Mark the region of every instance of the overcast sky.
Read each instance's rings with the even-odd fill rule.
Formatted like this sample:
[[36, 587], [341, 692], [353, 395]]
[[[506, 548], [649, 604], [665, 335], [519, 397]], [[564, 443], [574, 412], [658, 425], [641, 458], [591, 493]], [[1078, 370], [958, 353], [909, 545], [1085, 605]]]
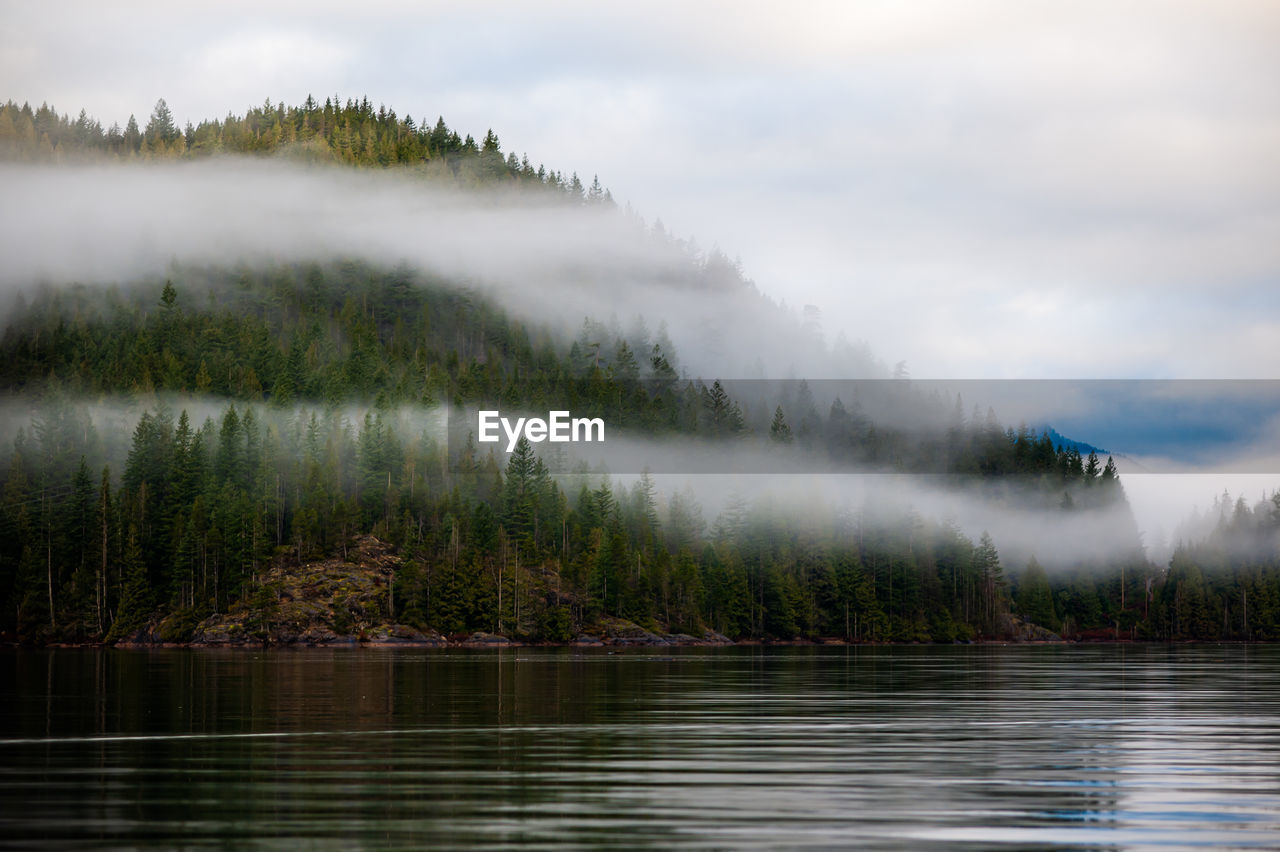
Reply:
[[866, 340], [888, 363], [906, 359], [913, 375], [950, 378], [1059, 377], [1274, 378], [1280, 347], [1280, 8], [1272, 2], [878, 2], [686, 4], [647, 0], [637, 3], [218, 3], [188, 11], [183, 4], [45, 3], [9, 7], [0, 34], [0, 74], [8, 98], [50, 103], [73, 116], [83, 106], [106, 124], [146, 115], [163, 96], [181, 122], [241, 111], [268, 98], [298, 104], [309, 93], [361, 97], [480, 136], [491, 126], [509, 150], [587, 178], [596, 172], [616, 196], [680, 233], [739, 256], [761, 288], [793, 305], [818, 304], [828, 331]]

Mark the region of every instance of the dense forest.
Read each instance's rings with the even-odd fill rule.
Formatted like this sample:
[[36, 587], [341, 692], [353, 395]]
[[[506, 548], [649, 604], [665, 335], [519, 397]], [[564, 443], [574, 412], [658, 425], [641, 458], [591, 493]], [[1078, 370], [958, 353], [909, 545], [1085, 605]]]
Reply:
[[[1066, 636], [1172, 639], [1280, 639], [1280, 498], [1226, 512], [1180, 545], [1168, 567], [1145, 559], [1136, 530], [1111, 558], [1042, 567], [1056, 553], [1002, 565], [998, 541], [877, 495], [854, 507], [790, 508], [764, 493], [733, 499], [712, 519], [693, 490], [660, 495], [652, 479], [566, 469], [522, 440], [510, 455], [481, 448], [447, 416], [482, 402], [517, 410], [567, 408], [652, 440], [677, 437], [745, 448], [804, 450], [837, 469], [941, 473], [957, 484], [987, 483], [993, 500], [1032, 506], [1064, 521], [1086, 512], [1128, 513], [1114, 463], [949, 399], [917, 393], [905, 375], [881, 384], [898, 409], [912, 412], [910, 429], [875, 397], [826, 399], [798, 379], [774, 398], [690, 374], [665, 329], [588, 318], [574, 340], [517, 319], [483, 296], [420, 272], [354, 261], [247, 268], [174, 267], [169, 278], [122, 283], [118, 288], [33, 286], [9, 311], [0, 349], [0, 374], [14, 424], [0, 498], [0, 631], [27, 641], [118, 640], [151, 623], [174, 642], [188, 638], [200, 620], [245, 599], [271, 606], [263, 575], [268, 565], [348, 554], [356, 538], [369, 533], [396, 545], [404, 560], [382, 618], [453, 634], [484, 630], [530, 640], [565, 641], [609, 616], [672, 632], [714, 630], [735, 639], [842, 638], [853, 641], [951, 641], [1005, 635], [1012, 614]], [[10, 103], [0, 110], [0, 143], [12, 158], [195, 156], [215, 151], [299, 153], [367, 166], [416, 165], [454, 181], [531, 181], [586, 202], [612, 203], [605, 191], [501, 155], [496, 136], [461, 140], [440, 121], [432, 131], [363, 101], [271, 107], [177, 131], [162, 101], [142, 132], [132, 120], [124, 131]], [[688, 287], [720, 274], [705, 259], [689, 256]]]
[[595, 178], [586, 186], [576, 173], [565, 175], [511, 154], [503, 155], [497, 135], [490, 129], [479, 144], [470, 134], [462, 138], [440, 118], [430, 126], [381, 106], [375, 111], [367, 97], [342, 103], [335, 95], [320, 105], [312, 96], [296, 108], [268, 102], [241, 115], [205, 121], [179, 129], [166, 102], [161, 98], [142, 129], [133, 115], [122, 130], [117, 123], [106, 129], [83, 110], [75, 120], [45, 104], [37, 108], [9, 101], [0, 107], [0, 158], [22, 162], [115, 161], [209, 157], [216, 154], [251, 155], [278, 155], [309, 162], [346, 164], [364, 167], [415, 167], [429, 176], [447, 177], [471, 186], [505, 182], [544, 188], [569, 200], [612, 205], [612, 196]]
[[[1189, 576], [1190, 550], [1179, 551], [1171, 574], [1145, 562], [1136, 546], [1113, 562], [1048, 573], [1037, 564], [1002, 566], [994, 543], [910, 510], [809, 513], [802, 520], [762, 499], [738, 501], [710, 520], [691, 493], [659, 495], [646, 477], [627, 486], [602, 475], [558, 476], [523, 442], [509, 458], [455, 441], [428, 416], [443, 400], [498, 399], [516, 409], [566, 403], [651, 435], [703, 435], [715, 441], [797, 443], [801, 421], [809, 442], [834, 461], [873, 462], [922, 437], [896, 433], [837, 398], [825, 412], [790, 417], [779, 403], [767, 427], [755, 426], [720, 386], [677, 376], [672, 341], [653, 342], [643, 368], [623, 336], [590, 350], [530, 331], [495, 308], [398, 272], [344, 264], [231, 275], [224, 286], [211, 286], [204, 271], [198, 292], [236, 292], [225, 303], [185, 308], [182, 288], [169, 281], [119, 294], [95, 308], [91, 293], [49, 290], [13, 315], [1, 345], [7, 385], [40, 400], [33, 425], [17, 434], [6, 470], [2, 506], [5, 628], [26, 637], [116, 638], [163, 614], [178, 639], [202, 617], [252, 593], [267, 562], [342, 552], [358, 534], [372, 533], [399, 545], [409, 560], [397, 580], [395, 618], [450, 633], [484, 629], [532, 639], [564, 640], [603, 615], [689, 632], [705, 626], [735, 638], [837, 636], [852, 639], [943, 641], [997, 634], [1006, 611], [1071, 635], [1101, 631], [1146, 637], [1271, 637], [1275, 632], [1274, 559]], [[968, 418], [936, 400], [953, 418], [934, 437], [955, 477], [1021, 483], [1062, 514], [1124, 502], [1114, 465], [986, 418]], [[224, 403], [200, 423], [166, 403], [165, 392]], [[1250, 513], [1255, 545], [1256, 554], [1280, 514]], [[95, 417], [113, 423], [132, 416], [132, 433], [97, 428]], [[111, 413], [113, 400], [134, 415]]]

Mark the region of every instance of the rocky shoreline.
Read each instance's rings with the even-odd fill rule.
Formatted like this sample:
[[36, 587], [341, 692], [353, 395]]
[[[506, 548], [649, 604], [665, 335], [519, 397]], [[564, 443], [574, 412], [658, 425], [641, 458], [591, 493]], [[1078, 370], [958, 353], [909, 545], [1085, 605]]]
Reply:
[[[406, 625], [381, 625], [358, 635], [340, 635], [324, 629], [312, 629], [288, 638], [204, 634], [188, 642], [166, 641], [146, 628], [112, 644], [116, 648], [209, 648], [480, 648], [535, 647], [711, 647], [758, 643], [739, 643], [711, 630], [697, 637], [684, 634], [657, 634], [634, 625], [627, 631], [607, 631], [602, 634], [582, 634], [567, 642], [525, 641], [489, 632], [476, 632], [460, 637], [446, 637], [434, 631], [422, 631]], [[51, 643], [45, 647], [103, 647], [105, 643]]]
[[[182, 612], [156, 617], [132, 632], [108, 642], [47, 641], [31, 643], [45, 647], [194, 648], [341, 648], [688, 647], [898, 644], [890, 642], [849, 642], [841, 638], [797, 638], [789, 640], [735, 640], [709, 629], [697, 634], [660, 632], [620, 618], [604, 616], [580, 627], [577, 636], [560, 641], [534, 640], [482, 631], [449, 635], [392, 620], [394, 576], [404, 563], [390, 545], [372, 536], [358, 537], [347, 556], [302, 563], [279, 561], [255, 578], [256, 588], [224, 612], [199, 616]], [[1057, 644], [1064, 638], [1015, 616], [1004, 616], [999, 637], [982, 639], [979, 643]]]
[[248, 647], [493, 648], [525, 646], [721, 646], [735, 644], [730, 638], [708, 630], [699, 635], [658, 633], [625, 620], [604, 616], [567, 642], [525, 641], [510, 636], [481, 631], [446, 636], [438, 632], [388, 620], [388, 614], [393, 611], [391, 592], [396, 572], [403, 564], [390, 545], [370, 535], [358, 538], [347, 559], [334, 558], [300, 564], [276, 563], [258, 579], [258, 592], [246, 596], [227, 612], [210, 615], [193, 624], [173, 615], [147, 624], [112, 643], [121, 648], [175, 647], [208, 648]]

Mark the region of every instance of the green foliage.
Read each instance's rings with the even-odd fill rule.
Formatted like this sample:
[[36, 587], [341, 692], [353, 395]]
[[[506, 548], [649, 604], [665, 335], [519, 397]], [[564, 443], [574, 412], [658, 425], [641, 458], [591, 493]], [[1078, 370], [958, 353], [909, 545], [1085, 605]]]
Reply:
[[540, 614], [536, 637], [542, 641], [562, 643], [571, 640], [574, 635], [573, 625], [570, 608], [561, 604], [554, 604], [546, 607]]
[[[174, 269], [169, 278], [98, 298], [84, 290], [45, 291], [12, 312], [0, 348], [0, 385], [40, 398], [31, 428], [15, 437], [0, 489], [0, 629], [27, 638], [124, 638], [158, 617], [161, 637], [189, 636], [197, 618], [248, 598], [262, 621], [270, 617], [274, 598], [261, 580], [270, 559], [349, 555], [354, 537], [370, 532], [400, 544], [408, 558], [394, 580], [395, 618], [448, 634], [495, 629], [560, 642], [600, 615], [694, 633], [710, 628], [734, 638], [842, 637], [854, 641], [950, 641], [995, 635], [1008, 608], [1063, 632], [1169, 638], [1280, 639], [1280, 501], [1229, 507], [1216, 530], [1177, 551], [1167, 574], [1136, 556], [1049, 574], [1032, 561], [1010, 596], [995, 542], [902, 511], [887, 519], [816, 512], [802, 527], [736, 500], [709, 526], [692, 494], [659, 495], [647, 475], [628, 488], [604, 479], [566, 494], [554, 463], [522, 441], [508, 459], [477, 452], [474, 443], [441, 440], [398, 418], [397, 410], [445, 400], [543, 410], [557, 400], [660, 437], [677, 433], [722, 441], [796, 442], [839, 462], [893, 470], [944, 469], [969, 479], [1021, 483], [1045, 511], [1071, 512], [1123, 504], [1115, 463], [1054, 446], [1048, 437], [957, 414], [959, 400], [940, 402], [945, 428], [908, 434], [873, 422], [860, 400], [834, 401], [823, 416], [808, 388], [758, 408], [750, 422], [724, 382], [681, 381], [675, 347], [661, 329], [654, 343], [642, 329], [630, 339], [591, 320], [567, 348], [546, 331], [513, 321], [495, 306], [433, 279], [353, 262], [244, 271]], [[309, 128], [342, 139], [350, 156], [395, 159], [397, 148], [312, 104], [303, 117]], [[100, 436], [85, 407], [67, 403], [71, 393], [93, 397], [122, 392], [143, 404], [132, 430]], [[455, 146], [444, 123], [413, 133], [498, 175], [526, 166], [499, 159], [497, 136]], [[230, 403], [202, 424], [155, 401], [160, 390], [222, 397]], [[144, 134], [134, 127], [137, 156], [175, 144], [159, 106]], [[352, 629], [386, 613], [338, 608], [335, 629]], [[185, 157], [207, 141], [196, 129]]]
[[774, 417], [769, 430], [769, 436], [772, 441], [784, 444], [790, 444], [793, 440], [791, 430], [785, 419], [781, 406], [778, 406], [775, 411]]
[[211, 614], [210, 610], [204, 606], [198, 607], [185, 607], [176, 610], [160, 622], [156, 630], [157, 638], [166, 643], [182, 643], [190, 641], [199, 623]]
[[1032, 557], [1019, 581], [1016, 599], [1016, 605], [1019, 613], [1032, 622], [1051, 630], [1057, 629], [1058, 621], [1054, 608], [1052, 590], [1045, 569]]
[[412, 169], [428, 177], [464, 185], [515, 185], [536, 187], [568, 203], [615, 206], [611, 195], [596, 181], [585, 191], [576, 175], [567, 180], [558, 172], [532, 166], [527, 157], [503, 156], [497, 134], [489, 130], [480, 146], [449, 128], [441, 117], [432, 127], [382, 106], [375, 110], [367, 98], [342, 102], [330, 97], [322, 105], [309, 96], [301, 106], [267, 102], [238, 116], [203, 120], [180, 131], [164, 98], [155, 104], [145, 129], [141, 130], [132, 115], [123, 131], [117, 124], [107, 128], [83, 111], [74, 120], [44, 103], [38, 108], [9, 101], [0, 106], [0, 159], [23, 161], [108, 160], [203, 158], [216, 154], [283, 156], [304, 162], [367, 167]]
[[124, 587], [121, 595], [118, 614], [106, 636], [108, 642], [123, 639], [146, 624], [149, 615], [152, 611], [151, 593], [143, 560], [141, 535], [136, 525], [131, 525], [127, 534], [124, 558]]
[[[96, 488], [90, 471], [106, 453], [86, 412], [51, 396], [31, 432], [16, 437], [3, 482], [2, 522], [16, 534], [0, 541], [0, 587], [7, 603], [0, 628], [28, 637], [124, 638], [152, 622], [161, 640], [189, 638], [200, 618], [246, 600], [255, 615], [242, 625], [246, 636], [265, 636], [277, 606], [274, 589], [262, 581], [267, 561], [347, 553], [355, 536], [372, 532], [399, 543], [407, 559], [394, 578], [395, 619], [452, 635], [498, 628], [531, 639], [562, 642], [602, 615], [694, 634], [709, 628], [734, 638], [782, 639], [836, 635], [853, 641], [952, 641], [997, 635], [1006, 610], [1073, 636], [1170, 638], [1280, 638], [1279, 501], [1227, 507], [1206, 540], [1176, 550], [1167, 575], [1140, 559], [1049, 573], [1033, 558], [1008, 589], [996, 543], [986, 534], [974, 543], [957, 529], [906, 512], [877, 515], [811, 512], [800, 521], [777, 516], [765, 505], [734, 499], [709, 530], [691, 494], [659, 495], [647, 475], [625, 489], [603, 478], [570, 500], [529, 443], [522, 442], [500, 470], [492, 456], [477, 464], [469, 447], [451, 459], [448, 445], [413, 435], [396, 413], [376, 407], [354, 422], [338, 410], [273, 410], [265, 405], [232, 404], [199, 427], [162, 406], [143, 411], [132, 431], [118, 487], [105, 468]], [[334, 629], [353, 630], [387, 617], [386, 606], [337, 603]]]

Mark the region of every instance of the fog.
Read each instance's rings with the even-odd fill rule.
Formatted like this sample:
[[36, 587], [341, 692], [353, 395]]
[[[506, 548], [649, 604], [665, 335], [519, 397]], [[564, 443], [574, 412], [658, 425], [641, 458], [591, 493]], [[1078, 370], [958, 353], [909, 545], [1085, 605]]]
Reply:
[[[591, 489], [608, 480], [616, 490], [630, 488], [645, 474], [650, 476], [664, 507], [678, 493], [697, 501], [710, 534], [719, 516], [736, 504], [778, 521], [801, 526], [834, 516], [842, 519], [846, 532], [878, 526], [900, 528], [907, 517], [953, 525], [975, 542], [984, 531], [990, 533], [1007, 568], [1021, 569], [1033, 555], [1047, 570], [1133, 557], [1140, 543], [1150, 560], [1166, 566], [1173, 547], [1194, 528], [1198, 538], [1212, 527], [1189, 525], [1188, 518], [1208, 517], [1212, 502], [1226, 491], [1253, 506], [1280, 487], [1280, 475], [1266, 473], [1198, 471], [1184, 466], [1176, 473], [1133, 472], [1122, 458], [1121, 483], [1128, 503], [1099, 509], [1059, 510], [1057, 492], [1048, 494], [1033, 483], [965, 481], [937, 473], [904, 474], [833, 463], [827, 453], [774, 444], [760, 436], [719, 443], [682, 436], [661, 439], [609, 425], [603, 443], [535, 444], [535, 448], [571, 500], [584, 484]], [[327, 428], [358, 431], [374, 407], [353, 403], [341, 406], [246, 404], [240, 401], [204, 396], [149, 394], [70, 403], [87, 413], [103, 456], [119, 478], [130, 447], [134, 428], [144, 411], [163, 411], [175, 421], [184, 410], [195, 430], [211, 419], [215, 432], [229, 405], [242, 412], [251, 407], [260, 426], [278, 444], [298, 440], [312, 416]], [[482, 466], [489, 455], [501, 470], [507, 463], [506, 440], [488, 444], [474, 442], [475, 413], [442, 407], [405, 406], [379, 411], [404, 447], [434, 448], [448, 454], [453, 474], [467, 444]], [[7, 449], [20, 428], [32, 435], [32, 423], [42, 412], [41, 403], [28, 397], [11, 396], [0, 402], [0, 445]]]
[[[1033, 484], [964, 482], [943, 476], [870, 472], [846, 465], [835, 472], [826, 456], [744, 440], [725, 447], [688, 439], [658, 440], [634, 433], [610, 431], [604, 444], [535, 444], [535, 448], [572, 501], [584, 484], [593, 489], [609, 481], [617, 494], [636, 485], [642, 475], [651, 475], [664, 519], [674, 494], [695, 502], [707, 522], [705, 536], [712, 537], [723, 513], [743, 510], [750, 517], [797, 528], [831, 525], [849, 535], [897, 529], [910, 537], [919, 521], [952, 524], [974, 542], [985, 532], [990, 534], [1007, 569], [1020, 570], [1033, 556], [1049, 570], [1140, 557], [1134, 517], [1126, 505], [1063, 512], [1056, 509], [1057, 494], [1047, 495]], [[354, 404], [340, 407], [251, 405], [212, 397], [166, 395], [116, 398], [72, 404], [89, 418], [87, 443], [97, 448], [91, 463], [109, 462], [118, 481], [128, 456], [134, 429], [144, 411], [161, 412], [175, 423], [183, 411], [196, 431], [211, 422], [215, 437], [226, 409], [234, 404], [242, 416], [251, 408], [276, 465], [300, 463], [309, 421], [316, 419], [324, 436], [358, 431], [373, 408]], [[504, 442], [481, 445], [451, 429], [448, 407], [403, 406], [378, 412], [407, 451], [446, 452], [450, 480], [460, 474], [458, 464], [468, 445], [482, 468], [490, 455], [501, 470], [509, 459]], [[29, 400], [11, 397], [0, 406], [0, 438], [7, 447], [21, 428], [33, 437], [32, 424], [43, 412]]]
[[[835, 515], [845, 529], [904, 528], [910, 519], [953, 524], [974, 542], [987, 531], [1007, 564], [1021, 569], [1033, 555], [1048, 570], [1142, 558], [1141, 537], [1131, 508], [1123, 501], [1106, 507], [1088, 507], [1079, 489], [1072, 489], [1081, 507], [1067, 512], [1060, 509], [1061, 490], [1045, 491], [1037, 482], [1008, 478], [984, 482], [936, 473], [905, 474], [834, 463], [828, 454], [793, 446], [781, 447], [763, 439], [742, 439], [726, 444], [680, 437], [658, 441], [642, 435], [613, 432], [603, 444], [537, 444], [537, 450], [551, 469], [572, 471], [557, 477], [572, 497], [583, 484], [593, 488], [605, 478], [627, 488], [647, 474], [665, 500], [678, 492], [695, 498], [709, 522], [739, 502], [771, 519], [802, 527]], [[500, 444], [478, 445], [490, 448], [502, 466], [508, 457]]]
[[[197, 162], [88, 166], [0, 166], [8, 202], [0, 212], [0, 295], [73, 281], [96, 286], [175, 278], [181, 291], [184, 267], [235, 267], [359, 258], [386, 269], [403, 264], [443, 284], [487, 296], [517, 318], [545, 325], [566, 341], [581, 333], [585, 317], [615, 328], [633, 328], [641, 317], [650, 331], [665, 324], [686, 376], [707, 379], [886, 379], [890, 372], [865, 348], [823, 339], [820, 312], [778, 308], [716, 251], [702, 252], [618, 209], [565, 203], [557, 194], [508, 187], [465, 190], [403, 170], [384, 172], [304, 165], [286, 160], [217, 158]], [[1280, 382], [1041, 381], [931, 382], [915, 379], [917, 390], [962, 397], [966, 408], [992, 409], [1004, 425], [1054, 426], [1066, 436], [1133, 458], [1137, 473], [1230, 464], [1230, 470], [1257, 472], [1259, 452], [1273, 468], [1280, 421]], [[822, 414], [841, 390], [812, 387]], [[881, 411], [878, 416], [894, 421], [920, 418], [919, 407], [909, 412]], [[887, 321], [884, 316], [865, 319], [869, 327]]]
[[[358, 258], [382, 267], [407, 266], [438, 282], [492, 299], [516, 318], [545, 325], [567, 341], [580, 331], [585, 317], [629, 327], [641, 316], [651, 330], [665, 323], [686, 377], [748, 380], [731, 387], [758, 435], [778, 403], [795, 389], [765, 391], [751, 382], [765, 378], [856, 379], [889, 375], [865, 349], [824, 341], [819, 321], [773, 304], [716, 251], [703, 252], [624, 211], [569, 203], [554, 194], [505, 187], [465, 190], [407, 172], [352, 171], [273, 160], [218, 158], [194, 162], [91, 166], [0, 165], [7, 201], [0, 215], [0, 296], [74, 282], [96, 287], [154, 282], [200, 265], [229, 268]], [[1046, 425], [1117, 453], [1141, 531], [1158, 540], [1194, 505], [1225, 489], [1256, 492], [1280, 466], [1280, 404], [1275, 383], [915, 382], [909, 397], [899, 392], [907, 383], [878, 382], [880, 407], [868, 411], [877, 422], [903, 429], [941, 426], [955, 395], [982, 413], [990, 406], [1003, 425]], [[698, 472], [697, 486], [712, 506], [728, 490], [775, 495], [798, 489], [853, 506], [867, 497], [867, 473], [831, 481], [810, 478], [829, 469], [828, 459], [761, 444], [752, 450], [620, 436], [585, 464], [616, 474]], [[1058, 551], [1068, 559], [1089, 559], [1129, 535], [1133, 520], [1040, 514], [908, 477], [895, 480], [888, 492], [930, 517], [953, 517], [970, 536], [990, 529], [998, 545], [1052, 564]], [[822, 415], [842, 390], [814, 381], [810, 390]], [[137, 409], [117, 406], [107, 416], [117, 436]], [[1194, 434], [1183, 416], [1191, 409], [1220, 428]], [[29, 420], [29, 406], [13, 401], [0, 417]], [[1140, 425], [1172, 424], [1163, 444]], [[195, 401], [200, 418], [224, 404]], [[1196, 476], [1233, 475], [1206, 488]], [[737, 473], [737, 487], [711, 483]], [[934, 391], [942, 407], [919, 404]], [[1116, 414], [1129, 398], [1126, 418]]]
[[631, 215], [605, 206], [567, 203], [559, 194], [506, 187], [464, 190], [402, 170], [381, 173], [306, 166], [285, 160], [217, 159], [194, 162], [91, 166], [0, 166], [7, 201], [0, 215], [0, 291], [11, 293], [42, 283], [104, 285], [181, 275], [181, 265], [237, 266], [361, 259], [386, 268], [405, 265], [457, 287], [487, 295], [515, 317], [544, 324], [567, 336], [579, 330], [585, 318], [626, 323], [643, 316], [651, 329], [665, 322], [688, 370], [709, 378], [799, 374], [848, 377], [874, 375], [875, 364], [850, 346], [832, 353], [814, 328], [802, 328], [798, 313], [781, 311], [751, 286], [743, 286], [731, 261], [714, 251], [702, 252]]
[[162, 95], [182, 125], [271, 101], [361, 97], [480, 136], [491, 126], [514, 150], [601, 177], [619, 198], [743, 259], [767, 293], [824, 307], [827, 328], [865, 339], [891, 363], [907, 357], [918, 375], [955, 377], [1273, 377], [1280, 316], [1277, 299], [1280, 123], [1280, 8], [1265, 0], [1144, 0], [1061, 4], [1004, 2], [831, 3], [609, 2], [447, 4], [306, 2], [236, 4], [246, 15], [185, 4], [148, 4], [146, 27], [112, 3], [9, 4], [0, 38], [0, 74], [13, 98], [124, 124], [132, 112], [141, 122]]

